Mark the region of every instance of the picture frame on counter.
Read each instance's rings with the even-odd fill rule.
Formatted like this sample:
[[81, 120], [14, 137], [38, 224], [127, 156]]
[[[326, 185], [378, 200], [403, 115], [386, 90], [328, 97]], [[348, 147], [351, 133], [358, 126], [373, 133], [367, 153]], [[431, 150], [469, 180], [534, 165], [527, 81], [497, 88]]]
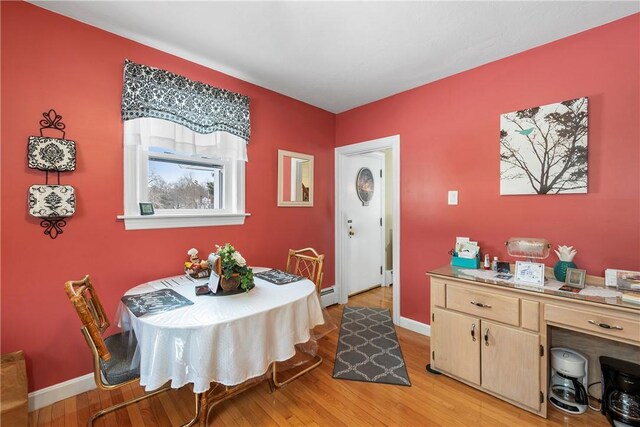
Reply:
[[586, 271], [581, 269], [567, 268], [566, 277], [566, 285], [576, 288], [583, 289], [585, 285]]
[[536, 287], [543, 287], [545, 278], [544, 276], [545, 266], [543, 263], [528, 262], [522, 261], [516, 261], [514, 280], [518, 284]]

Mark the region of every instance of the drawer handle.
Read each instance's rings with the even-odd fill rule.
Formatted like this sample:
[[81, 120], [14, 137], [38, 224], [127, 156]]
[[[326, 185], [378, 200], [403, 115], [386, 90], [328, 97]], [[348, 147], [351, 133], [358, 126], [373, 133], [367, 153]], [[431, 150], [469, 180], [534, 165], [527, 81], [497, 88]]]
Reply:
[[604, 323], [600, 323], [593, 320], [588, 320], [588, 323], [598, 326], [602, 328], [606, 329], [623, 330], [623, 327], [614, 325], [609, 325]]
[[474, 301], [470, 301], [470, 303], [478, 307], [483, 308], [489, 308], [493, 307], [491, 305], [478, 302]]
[[476, 342], [475, 331], [475, 324], [472, 324], [471, 332], [469, 333], [471, 333], [472, 341]]

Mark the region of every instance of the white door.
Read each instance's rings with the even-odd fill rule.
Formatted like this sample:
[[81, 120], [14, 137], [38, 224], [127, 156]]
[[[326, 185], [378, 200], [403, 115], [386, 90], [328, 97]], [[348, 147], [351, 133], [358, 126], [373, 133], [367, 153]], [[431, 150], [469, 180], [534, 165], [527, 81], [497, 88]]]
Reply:
[[346, 275], [346, 284], [350, 295], [378, 286], [383, 283], [383, 276], [382, 272], [384, 248], [383, 241], [383, 188], [381, 176], [381, 172], [384, 166], [384, 157], [382, 153], [373, 153], [350, 156], [346, 158], [342, 172], [343, 200], [341, 204], [343, 208], [342, 219], [347, 234], [345, 249], [346, 254], [344, 267]]

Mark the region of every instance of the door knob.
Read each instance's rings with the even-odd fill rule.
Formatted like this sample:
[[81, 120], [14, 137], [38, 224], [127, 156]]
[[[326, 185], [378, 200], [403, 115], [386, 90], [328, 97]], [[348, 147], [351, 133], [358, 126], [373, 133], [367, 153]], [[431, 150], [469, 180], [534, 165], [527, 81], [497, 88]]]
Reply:
[[355, 235], [355, 231], [354, 233], [353, 228], [352, 226], [349, 226], [349, 229], [348, 234], [350, 238]]

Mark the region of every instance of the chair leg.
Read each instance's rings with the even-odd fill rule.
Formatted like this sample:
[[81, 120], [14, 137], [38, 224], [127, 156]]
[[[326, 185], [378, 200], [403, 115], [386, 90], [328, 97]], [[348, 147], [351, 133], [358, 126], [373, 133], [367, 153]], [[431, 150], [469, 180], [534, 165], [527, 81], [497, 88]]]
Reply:
[[187, 423], [182, 426], [183, 427], [190, 427], [194, 425], [198, 422], [201, 415], [202, 406], [201, 399], [203, 395], [203, 393], [195, 393], [195, 413], [193, 418]]
[[316, 354], [312, 360], [315, 360], [315, 362], [306, 368], [301, 370], [291, 377], [281, 382], [277, 378], [277, 362], [273, 362], [272, 373], [272, 381], [270, 381], [270, 386], [272, 382], [276, 388], [280, 388], [287, 384], [293, 380], [310, 371], [316, 368], [322, 364], [323, 359], [320, 355]]
[[97, 412], [88, 420], [87, 425], [90, 427], [93, 425], [93, 421], [107, 414], [127, 406], [138, 402], [166, 391], [170, 390], [170, 386], [166, 386], [159, 389], [130, 400], [128, 400], [104, 409]]

